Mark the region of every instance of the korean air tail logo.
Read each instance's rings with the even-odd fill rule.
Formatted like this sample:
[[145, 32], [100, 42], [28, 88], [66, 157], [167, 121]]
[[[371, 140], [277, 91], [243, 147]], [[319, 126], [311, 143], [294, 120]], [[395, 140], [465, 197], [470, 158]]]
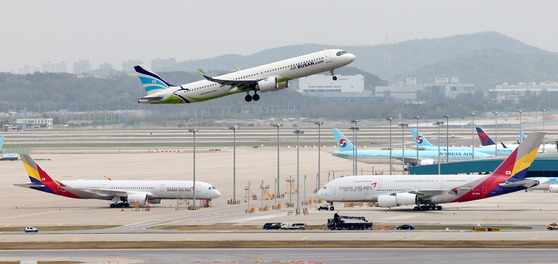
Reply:
[[420, 144], [422, 144], [424, 140], [423, 141], [423, 137], [419, 135], [419, 136], [416, 137], [416, 142]]
[[347, 141], [346, 139], [343, 139], [339, 140], [339, 145], [341, 148], [345, 148], [347, 145]]

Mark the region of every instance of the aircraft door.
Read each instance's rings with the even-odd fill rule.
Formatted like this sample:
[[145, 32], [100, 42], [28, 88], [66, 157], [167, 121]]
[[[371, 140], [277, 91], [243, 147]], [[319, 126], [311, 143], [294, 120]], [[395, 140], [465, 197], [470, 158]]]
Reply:
[[332, 61], [330, 51], [328, 50], [326, 50], [324, 56], [326, 64], [327, 63], [331, 62]]
[[162, 184], [160, 186], [160, 192], [164, 192], [165, 190], [165, 186], [166, 185]]

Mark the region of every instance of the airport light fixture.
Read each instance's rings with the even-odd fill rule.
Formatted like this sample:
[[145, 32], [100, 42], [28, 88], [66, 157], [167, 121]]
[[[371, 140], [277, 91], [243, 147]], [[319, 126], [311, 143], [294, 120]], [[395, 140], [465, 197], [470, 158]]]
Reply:
[[475, 132], [474, 134], [475, 124], [475, 114], [473, 111], [472, 113], [468, 114], [472, 116], [472, 125], [471, 123], [472, 131], [472, 145], [471, 143], [472, 149], [472, 159], [474, 159], [475, 148], [474, 144], [474, 140]]
[[354, 119], [350, 122], [354, 124], [354, 126], [349, 128], [353, 131], [353, 140], [354, 144], [353, 149], [353, 175], [357, 175], [358, 173], [357, 162], [358, 164], [358, 152], [357, 133], [358, 129], [359, 131], [358, 124], [359, 120]]
[[[449, 153], [449, 117], [451, 116], [447, 115], [442, 116], [446, 118], [446, 149]], [[446, 155], [446, 163], [449, 163], [449, 155]]]
[[236, 204], [236, 130], [238, 129], [238, 125], [234, 125], [234, 126], [229, 127], [229, 129], [233, 130], [233, 195], [232, 204]]
[[[522, 112], [524, 111], [520, 110], [518, 111], [519, 113], [519, 127], [520, 127], [519, 131], [522, 132]], [[520, 134], [519, 142], [523, 141], [522, 140], [521, 136]]]
[[279, 160], [280, 162], [279, 155], [279, 130], [283, 125], [284, 124], [280, 124], [276, 123], [278, 124], [270, 124], [277, 129], [277, 184], [275, 199], [276, 205], [277, 203], [277, 197], [279, 196], [280, 192], [280, 165]]
[[401, 123], [397, 126], [401, 126], [402, 130], [402, 174], [405, 174], [405, 148], [404, 131], [407, 126], [408, 127], [409, 124], [403, 123]]
[[385, 119], [388, 120], [390, 124], [389, 123], [390, 139], [390, 149], [390, 175], [392, 175], [392, 144], [392, 120], [394, 120], [390, 117]]
[[[414, 140], [416, 145], [416, 159], [418, 163], [419, 157], [419, 149], [418, 142], [415, 138]], [[418, 115], [412, 118], [416, 119], [416, 126], [417, 132], [418, 134], [419, 126], [419, 119], [420, 117]]]
[[196, 132], [199, 130], [195, 129], [189, 129], [188, 132], [193, 133], [193, 185], [192, 189], [193, 193], [193, 206], [190, 208], [195, 211], [196, 207], [196, 175], [195, 171], [196, 165], [195, 157], [196, 151]]
[[[300, 175], [299, 170], [300, 172], [299, 159], [299, 137], [304, 134], [304, 131], [299, 129], [298, 129], [293, 132], [297, 135], [297, 185], [300, 185]], [[300, 194], [299, 196], [300, 190], [300, 186], [296, 189], [297, 193], [297, 202], [296, 215], [300, 214]]]
[[[547, 110], [546, 109], [542, 109], [539, 111], [541, 111], [543, 115], [542, 118], [543, 132], [547, 132], [545, 130], [545, 114]], [[541, 152], [545, 153], [545, 145], [544, 140], [542, 144], [543, 146], [543, 151]]]
[[[442, 174], [441, 173], [440, 160], [440, 126], [444, 124], [444, 121], [436, 121], [436, 122], [432, 124], [435, 125], [438, 127], [438, 134], [437, 138], [438, 152], [437, 156], [438, 170], [438, 175]], [[446, 155], [448, 156], [449, 155], [449, 151], [446, 151]]]
[[320, 168], [321, 160], [321, 127], [323, 124], [323, 122], [322, 121], [318, 121], [313, 123], [316, 125], [318, 125], [318, 176], [318, 181], [316, 189], [319, 190], [321, 187], [321, 172]]
[[498, 155], [498, 113], [499, 112], [495, 111], [492, 113], [495, 114], [495, 127], [496, 125], [495, 131], [496, 129], [495, 138], [495, 157], [499, 156]]

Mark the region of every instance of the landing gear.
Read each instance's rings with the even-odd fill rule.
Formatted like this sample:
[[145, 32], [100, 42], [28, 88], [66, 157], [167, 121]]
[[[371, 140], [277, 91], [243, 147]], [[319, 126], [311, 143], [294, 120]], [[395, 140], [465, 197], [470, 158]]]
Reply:
[[419, 211], [436, 210], [442, 210], [442, 206], [438, 205], [435, 205], [431, 204], [429, 205], [424, 205], [418, 206], [420, 205], [415, 206], [414, 209], [415, 211]]
[[252, 100], [257, 101], [261, 98], [260, 97], [255, 91], [253, 96], [251, 95], [247, 92], [247, 95], [245, 97], [245, 101], [247, 102], [251, 102]]
[[334, 81], [337, 80], [337, 76], [335, 76], [334, 70], [331, 70], [330, 73], [332, 74], [332, 78]]
[[117, 203], [112, 203], [110, 204], [110, 208], [126, 208], [130, 207], [129, 203], [125, 202], [121, 202]]

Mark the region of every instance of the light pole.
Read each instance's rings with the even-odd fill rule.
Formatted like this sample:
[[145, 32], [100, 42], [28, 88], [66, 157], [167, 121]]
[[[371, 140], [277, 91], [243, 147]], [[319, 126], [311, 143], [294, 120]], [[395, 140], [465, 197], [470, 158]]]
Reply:
[[[419, 157], [419, 151], [418, 142], [415, 138], [414, 142], [415, 140], [416, 148], [416, 159], [418, 163]], [[418, 134], [419, 128], [419, 116], [418, 115], [414, 117], [412, 117], [416, 119], [416, 126], [417, 132]]]
[[[519, 131], [522, 132], [522, 110], [517, 111], [519, 112], [519, 121], [520, 127]], [[519, 141], [521, 144], [522, 139], [520, 134], [520, 138]]]
[[279, 160], [280, 162], [279, 155], [279, 130], [282, 125], [283, 127], [283, 124], [272, 124], [273, 127], [277, 128], [277, 184], [278, 182], [276, 192], [275, 199], [276, 205], [277, 203], [277, 197], [279, 196], [280, 192], [280, 165]]
[[472, 131], [472, 145], [471, 143], [472, 149], [472, 159], [474, 159], [475, 148], [474, 143], [474, 136], [475, 122], [474, 120], [475, 114], [473, 111], [472, 113], [468, 114], [472, 116], [472, 125], [471, 123]]
[[495, 114], [495, 124], [496, 128], [495, 139], [496, 140], [495, 145], [495, 157], [499, 156], [498, 155], [498, 121], [497, 123], [498, 119], [498, 112], [496, 111], [492, 112]]
[[358, 153], [357, 134], [358, 129], [359, 131], [358, 124], [358, 120], [351, 120], [351, 121], [354, 125], [355, 126], [349, 128], [352, 129], [353, 133], [353, 140], [354, 144], [353, 149], [353, 175], [357, 175], [358, 173], [357, 165], [358, 161]]
[[[545, 130], [545, 114], [547, 110], [545, 109], [541, 109], [543, 110], [539, 110], [543, 113], [542, 121], [543, 127], [543, 132], [547, 132]], [[545, 153], [545, 144], [544, 140], [542, 144], [543, 146], [543, 153]]]
[[318, 191], [321, 187], [321, 172], [320, 168], [321, 158], [321, 125], [323, 125], [323, 123], [322, 121], [318, 121], [313, 123], [316, 125], [318, 125], [318, 184], [316, 188]]
[[[437, 155], [438, 157], [437, 161], [438, 165], [438, 175], [442, 174], [441, 173], [440, 164], [440, 129], [440, 125], [442, 125], [445, 123], [442, 121], [436, 121], [436, 122], [432, 124], [435, 125], [438, 127], [438, 135], [437, 139], [438, 151]], [[445, 152], [447, 153], [446, 156], [449, 156], [449, 151]]]
[[193, 193], [193, 203], [192, 210], [195, 210], [196, 208], [196, 175], [195, 171], [196, 165], [195, 157], [196, 151], [196, 135], [197, 129], [189, 129], [188, 131], [191, 133], [193, 133], [193, 185], [192, 189]]
[[404, 172], [405, 166], [405, 146], [404, 135], [404, 131], [405, 127], [408, 127], [408, 124], [404, 123], [401, 123], [397, 126], [401, 126], [402, 130], [402, 170], [403, 168], [402, 173], [405, 174], [405, 170]]
[[233, 195], [232, 204], [236, 204], [236, 129], [239, 127], [236, 125], [229, 127], [229, 129], [233, 130]]
[[[446, 118], [446, 150], [448, 153], [449, 154], [449, 122], [449, 115], [442, 116]], [[449, 163], [449, 155], [446, 155], [446, 163]]]
[[299, 129], [298, 129], [293, 132], [297, 135], [297, 185], [299, 185], [299, 187], [297, 189], [297, 204], [296, 213], [297, 215], [300, 214], [300, 194], [299, 196], [300, 190], [300, 185], [299, 174], [300, 176], [299, 169], [299, 136], [304, 134], [304, 131]]
[[393, 170], [392, 169], [392, 118], [390, 117], [385, 120], [389, 120], [390, 124], [389, 126], [390, 134], [390, 149], [389, 147], [390, 151], [390, 175], [391, 175]]

